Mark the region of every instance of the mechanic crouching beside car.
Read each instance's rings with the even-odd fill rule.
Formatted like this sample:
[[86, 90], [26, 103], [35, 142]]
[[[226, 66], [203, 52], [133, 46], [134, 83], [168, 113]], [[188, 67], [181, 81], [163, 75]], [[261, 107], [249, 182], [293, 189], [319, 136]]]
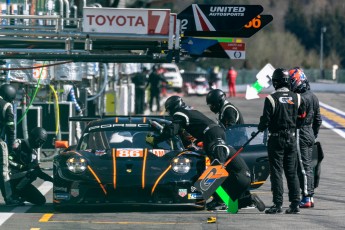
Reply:
[[[196, 138], [196, 142], [203, 142], [203, 148], [206, 154], [212, 161], [216, 159], [220, 162], [217, 163], [223, 163], [237, 151], [225, 144], [225, 131], [220, 126], [200, 112], [186, 105], [180, 96], [170, 96], [165, 103], [165, 109], [173, 119], [171, 124], [165, 126], [161, 136], [157, 137], [148, 136], [146, 139], [147, 142], [153, 145], [155, 141], [169, 138], [180, 133], [181, 130], [184, 130], [195, 138]], [[254, 204], [261, 211], [265, 210], [265, 206], [261, 200], [256, 196], [242, 197], [242, 194], [249, 188], [251, 181], [251, 175], [249, 170], [242, 158], [236, 157], [226, 168], [230, 175], [224, 183], [227, 185], [223, 187], [232, 199], [235, 200], [239, 199], [239, 208], [245, 207]], [[209, 204], [207, 208], [211, 210], [227, 209], [224, 203], [220, 202], [218, 195], [216, 199]]]
[[22, 201], [26, 201], [38, 205], [42, 205], [46, 203], [45, 196], [31, 183], [38, 178], [40, 178], [45, 181], [53, 182], [53, 178], [47, 174], [42, 171], [39, 165], [38, 160], [38, 154], [37, 149], [43, 146], [47, 139], [47, 133], [45, 129], [37, 127], [32, 129], [29, 135], [29, 139], [17, 139], [14, 146], [14, 152], [10, 155], [9, 160], [11, 171], [11, 182], [13, 193], [17, 195]]

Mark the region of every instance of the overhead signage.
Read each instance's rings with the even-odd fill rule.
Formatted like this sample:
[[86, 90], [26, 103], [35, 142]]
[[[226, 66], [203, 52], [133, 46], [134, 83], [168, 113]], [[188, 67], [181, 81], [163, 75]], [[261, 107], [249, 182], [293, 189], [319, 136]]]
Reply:
[[229, 30], [219, 31], [213, 32], [215, 31], [185, 31], [183, 35], [188, 36], [219, 37], [233, 37], [244, 38], [248, 38], [252, 36], [259, 31], [273, 20], [273, 16], [271, 15], [258, 15], [258, 16], [254, 18], [241, 28], [236, 30]]
[[158, 35], [169, 35], [169, 27], [170, 9], [135, 9], [127, 8], [123, 9], [119, 8], [91, 8], [87, 7], [83, 9], [83, 32], [88, 33], [103, 33], [126, 34]]
[[245, 59], [245, 43], [243, 43], [241, 39], [227, 38], [203, 38], [191, 37], [187, 37], [182, 40], [181, 48], [192, 56], [197, 57], [202, 57], [223, 58], [238, 59], [240, 60]]
[[260, 5], [208, 5], [192, 4], [176, 16], [181, 20], [181, 28], [182, 32], [193, 31], [206, 31], [210, 32], [219, 31], [226, 31], [231, 30], [240, 29], [263, 11], [263, 7]]
[[215, 39], [207, 39], [191, 37], [187, 37], [183, 39], [182, 38], [181, 48], [186, 51], [190, 54], [195, 55], [201, 55], [205, 50], [214, 45], [218, 43], [219, 42]]
[[245, 59], [245, 43], [241, 43], [227, 42], [220, 42], [221, 47], [223, 48], [226, 53], [230, 58], [231, 59]]

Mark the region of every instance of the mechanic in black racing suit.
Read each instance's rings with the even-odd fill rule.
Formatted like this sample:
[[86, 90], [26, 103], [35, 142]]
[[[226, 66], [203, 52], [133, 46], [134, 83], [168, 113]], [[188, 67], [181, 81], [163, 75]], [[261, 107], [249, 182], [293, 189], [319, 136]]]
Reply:
[[299, 143], [298, 147], [300, 151], [300, 163], [302, 163], [298, 165], [298, 175], [300, 183], [302, 194], [302, 198], [300, 204], [300, 208], [309, 208], [314, 207], [314, 175], [312, 164], [313, 146], [318, 135], [319, 130], [322, 123], [318, 98], [310, 90], [310, 86], [307, 78], [305, 74], [301, 68], [297, 67], [289, 70], [290, 82], [292, 91], [301, 95], [304, 100], [306, 112], [306, 118], [298, 121], [300, 123], [298, 133]]
[[45, 196], [31, 183], [38, 178], [40, 178], [45, 181], [53, 182], [53, 178], [41, 170], [38, 161], [37, 149], [43, 146], [47, 139], [47, 134], [46, 130], [40, 127], [35, 127], [37, 128], [32, 129], [28, 139], [20, 140], [22, 139], [17, 139], [15, 143], [14, 153], [10, 155], [9, 161], [11, 169], [11, 182], [12, 188], [14, 193], [22, 199], [22, 201], [27, 201], [36, 205], [42, 205], [46, 203]]
[[[151, 144], [162, 139], [166, 139], [178, 134], [183, 129], [195, 138], [196, 138], [198, 142], [203, 142], [203, 148], [206, 154], [210, 159], [212, 161], [216, 159], [221, 163], [223, 163], [237, 151], [225, 144], [225, 132], [220, 126], [200, 112], [186, 105], [180, 96], [170, 96], [165, 103], [165, 109], [173, 119], [171, 124], [164, 127], [162, 135], [158, 137], [147, 136], [146, 141]], [[257, 197], [251, 196], [241, 198], [242, 193], [251, 185], [250, 172], [242, 158], [235, 157], [226, 168], [230, 176], [224, 181], [224, 188], [233, 201], [239, 199], [238, 204], [239, 208], [250, 206], [254, 202], [260, 211], [264, 210], [265, 206], [261, 200], [257, 199], [251, 199]], [[208, 208], [213, 210], [218, 209], [224, 209], [228, 208], [218, 198], [208, 204]]]
[[[226, 129], [234, 125], [239, 124], [244, 124], [244, 120], [242, 115], [239, 109], [230, 102], [226, 100], [226, 94], [222, 90], [218, 89], [213, 89], [207, 94], [206, 98], [206, 102], [212, 112], [219, 115], [218, 120], [221, 125]], [[256, 205], [259, 210], [263, 211], [265, 206], [258, 196], [255, 194], [251, 194], [249, 190], [249, 185], [246, 190], [239, 196], [244, 197], [252, 197], [253, 203], [249, 203], [248, 206], [254, 204], [254, 205], [260, 202], [261, 206]], [[241, 168], [249, 169], [242, 157], [239, 155], [235, 158], [237, 158], [238, 164], [237, 163], [237, 172], [232, 172], [233, 174], [239, 173]], [[243, 130], [243, 134], [241, 135], [241, 128], [238, 128], [239, 132], [238, 136], [244, 136], [242, 137], [238, 137], [239, 141], [239, 146], [243, 145], [248, 139], [242, 139], [246, 137], [245, 130]], [[231, 165], [230, 169], [236, 170], [236, 165]], [[231, 184], [233, 185], [237, 181], [232, 179]], [[231, 147], [232, 151], [231, 152], [235, 153], [236, 151]], [[238, 166], [242, 166], [240, 168]]]
[[[244, 124], [244, 120], [242, 115], [239, 109], [230, 102], [226, 100], [226, 94], [222, 90], [218, 89], [213, 89], [207, 94], [206, 98], [206, 102], [210, 109], [213, 113], [218, 114], [218, 121], [221, 126], [226, 130], [230, 128], [231, 126], [235, 125]], [[248, 140], [245, 128], [236, 127], [238, 134], [235, 139], [233, 139], [231, 143], [236, 146], [240, 146]]]
[[238, 108], [234, 105], [228, 101], [226, 100], [226, 96], [224, 92], [222, 90], [218, 89], [213, 89], [207, 94], [206, 99], [207, 104], [210, 108], [210, 109], [213, 113], [218, 114], [218, 121], [226, 128], [236, 124], [244, 124], [244, 120], [242, 115]]
[[284, 192], [283, 181], [283, 171], [287, 181], [288, 193], [290, 204], [289, 208], [284, 212], [287, 214], [300, 214], [299, 205], [300, 200], [299, 183], [297, 172], [297, 143], [296, 136], [297, 120], [299, 116], [302, 120], [305, 116], [305, 110], [303, 102], [300, 95], [290, 91], [290, 84], [288, 71], [278, 67], [273, 73], [272, 78], [272, 83], [276, 91], [266, 97], [264, 104], [263, 113], [260, 119], [258, 130], [263, 131], [268, 127], [269, 137], [267, 147], [270, 169], [271, 188], [273, 196], [273, 205], [264, 212], [270, 214], [275, 214], [282, 213], [283, 197]]
[[11, 189], [10, 179], [9, 174], [9, 155], [12, 151], [15, 137], [15, 130], [14, 115], [12, 103], [16, 96], [16, 91], [15, 87], [10, 84], [2, 84], [0, 87], [0, 152], [0, 166], [0, 187], [1, 193], [5, 201], [6, 205], [24, 205], [17, 197], [15, 197]]

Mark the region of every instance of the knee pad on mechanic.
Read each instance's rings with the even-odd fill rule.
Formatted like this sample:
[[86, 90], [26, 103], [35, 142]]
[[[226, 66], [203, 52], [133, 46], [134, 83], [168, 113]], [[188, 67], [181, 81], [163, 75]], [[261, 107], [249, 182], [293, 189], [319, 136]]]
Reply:
[[224, 163], [228, 158], [230, 154], [230, 151], [228, 146], [224, 144], [214, 144], [212, 148], [212, 152], [215, 158], [219, 160], [222, 163]]

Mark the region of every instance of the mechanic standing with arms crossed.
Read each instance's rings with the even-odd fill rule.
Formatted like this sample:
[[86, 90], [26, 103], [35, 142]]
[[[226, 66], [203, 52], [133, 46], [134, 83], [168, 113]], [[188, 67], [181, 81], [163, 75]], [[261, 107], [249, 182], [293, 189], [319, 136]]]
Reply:
[[[151, 144], [158, 140], [166, 139], [178, 134], [183, 129], [195, 138], [197, 139], [197, 142], [203, 142], [204, 150], [206, 154], [211, 160], [218, 159], [222, 163], [223, 163], [236, 152], [233, 148], [227, 146], [225, 142], [225, 133], [223, 129], [213, 121], [200, 112], [186, 105], [180, 96], [170, 96], [165, 103], [165, 109], [173, 119], [171, 125], [165, 126], [161, 136], [157, 137], [147, 136], [146, 141]], [[225, 189], [233, 200], [239, 200], [239, 208], [248, 206], [254, 203], [260, 211], [264, 210], [265, 206], [261, 200], [256, 196], [249, 196], [239, 199], [244, 191], [246, 191], [250, 185], [251, 179], [249, 170], [242, 158], [236, 157], [226, 168], [230, 175], [224, 182], [226, 184]], [[226, 209], [225, 205], [219, 202], [219, 200], [215, 200], [208, 208], [213, 210], [222, 209]]]
[[47, 174], [43, 172], [39, 166], [38, 159], [38, 154], [37, 149], [43, 146], [47, 139], [47, 134], [46, 130], [40, 127], [36, 127], [30, 131], [29, 138], [24, 140], [16, 139], [14, 147], [14, 152], [10, 155], [9, 159], [9, 163], [11, 168], [11, 183], [13, 188], [13, 192], [17, 194], [23, 201], [27, 201], [37, 205], [41, 205], [45, 204], [46, 200], [44, 195], [33, 185], [31, 183], [37, 179], [38, 177], [45, 181], [53, 182], [53, 178]]
[[313, 197], [314, 193], [314, 173], [312, 167], [312, 160], [313, 146], [318, 135], [319, 130], [322, 123], [318, 98], [310, 91], [310, 86], [306, 76], [301, 68], [297, 67], [289, 70], [290, 82], [292, 91], [301, 95], [304, 100], [306, 112], [306, 117], [302, 120], [298, 120], [299, 123], [298, 127], [300, 127], [297, 137], [299, 139], [299, 143], [298, 147], [300, 151], [301, 159], [300, 163], [302, 163], [298, 165], [298, 175], [301, 189], [302, 193], [302, 198], [299, 207], [302, 208], [307, 208], [314, 207], [314, 201]]
[[296, 127], [297, 117], [305, 118], [304, 106], [300, 95], [289, 90], [290, 84], [288, 72], [286, 69], [278, 68], [273, 72], [272, 79], [273, 85], [276, 91], [270, 95], [266, 97], [264, 104], [263, 113], [260, 119], [258, 130], [263, 131], [268, 127], [269, 135], [268, 144], [267, 148], [270, 167], [271, 188], [273, 195], [273, 206], [266, 210], [266, 214], [273, 214], [282, 213], [283, 197], [284, 190], [283, 187], [283, 170], [285, 175], [287, 182], [290, 205], [285, 214], [300, 214], [299, 205], [300, 200], [299, 183], [297, 172], [297, 152]]
[[23, 205], [23, 203], [13, 196], [10, 182], [9, 173], [9, 164], [8, 160], [9, 154], [13, 151], [14, 137], [15, 139], [14, 115], [12, 103], [16, 96], [16, 89], [12, 85], [8, 84], [4, 84], [0, 86], [0, 146], [1, 150], [0, 159], [1, 164], [0, 183], [0, 187], [2, 195], [4, 198], [6, 205]]

